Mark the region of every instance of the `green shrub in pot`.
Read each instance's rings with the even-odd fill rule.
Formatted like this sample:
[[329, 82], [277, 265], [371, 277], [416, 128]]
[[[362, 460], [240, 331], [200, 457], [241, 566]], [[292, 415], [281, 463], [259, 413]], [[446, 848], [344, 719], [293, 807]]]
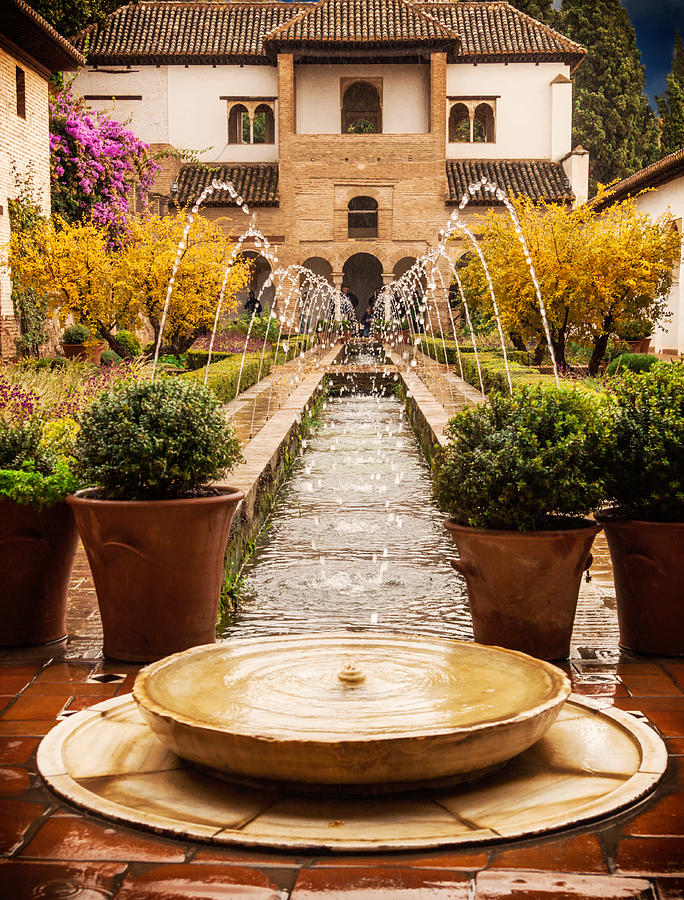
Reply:
[[239, 443], [216, 396], [198, 381], [168, 378], [127, 384], [113, 392], [103, 394], [83, 413], [76, 451], [81, 477], [94, 487], [70, 497], [93, 574], [102, 618], [105, 654], [113, 658], [146, 662], [213, 640], [223, 574], [225, 549], [232, 519], [244, 492], [212, 483], [242, 459]]
[[437, 452], [433, 464], [434, 497], [451, 518], [445, 524], [459, 549], [460, 559], [452, 563], [466, 578], [476, 640], [496, 644], [551, 659], [567, 656], [581, 577], [590, 560], [590, 548], [599, 525], [583, 517], [599, 504], [603, 496], [604, 462], [608, 439], [606, 411], [598, 395], [574, 389], [530, 387], [517, 389], [512, 397], [495, 393], [486, 403], [458, 414], [449, 424], [447, 445]]
[[682, 586], [684, 582], [684, 364], [659, 362], [642, 374], [626, 372], [611, 385], [612, 417], [612, 447], [607, 466], [606, 495], [612, 506], [600, 515], [610, 547], [615, 581], [621, 646], [639, 652], [667, 655], [684, 655], [684, 620]]

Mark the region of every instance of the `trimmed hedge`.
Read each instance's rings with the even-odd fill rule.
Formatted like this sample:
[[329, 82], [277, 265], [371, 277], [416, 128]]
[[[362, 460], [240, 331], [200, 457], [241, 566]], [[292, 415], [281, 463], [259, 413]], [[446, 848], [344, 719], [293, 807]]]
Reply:
[[609, 376], [623, 371], [644, 372], [650, 369], [658, 360], [655, 355], [634, 353], [624, 353], [613, 360], [608, 366], [606, 371]]
[[[477, 350], [485, 393], [497, 391], [508, 393], [509, 387], [502, 352], [497, 350]], [[528, 355], [521, 351], [507, 351], [511, 378], [514, 387], [535, 384], [556, 386], [554, 376], [539, 373], [537, 369], [517, 361]], [[470, 384], [480, 390], [480, 383], [474, 351], [472, 345], [468, 347], [460, 347], [464, 378]], [[438, 362], [444, 362], [444, 348], [441, 340], [434, 340], [429, 337], [423, 337], [420, 348], [434, 359], [436, 353]], [[445, 341], [448, 362], [458, 372], [458, 358], [455, 341]]]
[[[242, 356], [237, 354], [231, 354], [229, 358], [213, 363], [209, 367], [209, 373], [207, 384], [222, 402], [227, 402], [235, 398]], [[240, 381], [240, 393], [247, 389], [256, 383], [258, 379], [261, 354], [257, 353], [245, 354], [244, 364]], [[270, 373], [273, 362], [273, 353], [265, 353], [261, 373], [261, 379]], [[204, 377], [204, 369], [200, 368], [185, 374], [181, 377], [202, 381]]]
[[[186, 367], [191, 371], [203, 368], [206, 364], [209, 355], [208, 350], [191, 350], [187, 350], [186, 361]], [[218, 351], [214, 350], [212, 353], [212, 365], [220, 361], [236, 357], [239, 359], [242, 355], [226, 351]]]

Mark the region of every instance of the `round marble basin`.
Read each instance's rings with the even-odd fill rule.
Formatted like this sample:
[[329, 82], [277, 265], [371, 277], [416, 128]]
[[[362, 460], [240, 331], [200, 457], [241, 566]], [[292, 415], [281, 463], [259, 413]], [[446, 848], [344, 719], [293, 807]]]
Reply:
[[570, 691], [569, 681], [558, 668], [515, 651], [424, 636], [342, 632], [239, 640], [195, 648], [153, 663], [139, 673], [132, 692], [142, 714], [159, 739], [178, 756], [227, 778], [268, 788], [276, 786], [300, 791], [349, 790], [360, 792], [402, 790], [443, 785], [478, 777], [524, 751], [539, 739], [553, 723]]

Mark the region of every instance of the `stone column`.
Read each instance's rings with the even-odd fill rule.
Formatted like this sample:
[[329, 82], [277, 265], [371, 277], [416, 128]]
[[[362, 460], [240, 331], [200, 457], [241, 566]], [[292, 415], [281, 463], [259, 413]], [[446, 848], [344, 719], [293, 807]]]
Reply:
[[[279, 144], [290, 135], [295, 133], [295, 95], [293, 54], [279, 54], [277, 63], [278, 71], [278, 118]], [[280, 154], [282, 159], [282, 146], [279, 146]]]

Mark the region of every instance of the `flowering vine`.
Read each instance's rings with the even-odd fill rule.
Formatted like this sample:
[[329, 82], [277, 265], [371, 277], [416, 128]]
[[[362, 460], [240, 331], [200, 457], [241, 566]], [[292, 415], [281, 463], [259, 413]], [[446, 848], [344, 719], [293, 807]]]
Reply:
[[139, 183], [143, 207], [159, 167], [149, 155], [149, 147], [122, 124], [110, 118], [106, 113], [89, 110], [82, 101], [65, 88], [50, 99], [50, 139], [53, 211], [69, 221], [88, 219], [107, 228], [112, 246], [117, 246], [126, 232], [126, 223], [131, 210], [132, 182]]

